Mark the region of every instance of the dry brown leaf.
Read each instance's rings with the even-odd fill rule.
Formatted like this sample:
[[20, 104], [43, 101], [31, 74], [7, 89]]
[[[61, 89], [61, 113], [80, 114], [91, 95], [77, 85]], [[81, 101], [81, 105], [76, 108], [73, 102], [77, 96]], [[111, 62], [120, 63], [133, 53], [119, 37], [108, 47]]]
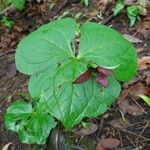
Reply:
[[13, 63], [11, 65], [10, 63], [6, 71], [6, 76], [9, 78], [13, 78], [17, 73], [16, 65]]
[[126, 118], [126, 122], [122, 120], [124, 119], [120, 118], [115, 118], [117, 119], [113, 119], [110, 123], [110, 125], [114, 127], [115, 128], [121, 129], [125, 129], [129, 127], [130, 125], [130, 124]]
[[114, 150], [115, 149], [119, 146], [120, 142], [118, 139], [112, 138], [109, 138], [101, 140], [99, 144], [97, 146], [97, 150], [101, 150], [106, 149]]
[[98, 128], [98, 126], [96, 124], [92, 123], [88, 123], [89, 127], [87, 128], [81, 128], [83, 129], [76, 128], [71, 131], [77, 135], [84, 136], [92, 134], [96, 132]]
[[142, 70], [150, 68], [150, 56], [145, 56], [143, 57], [138, 59], [138, 66], [139, 70]]
[[128, 99], [124, 99], [123, 101], [118, 104], [119, 110], [125, 114], [127, 113], [133, 116], [138, 116], [143, 114], [144, 112], [144, 110], [138, 105], [134, 103], [129, 102]]
[[147, 13], [147, 17], [146, 17], [140, 22], [139, 23], [137, 27], [137, 31], [141, 34], [142, 34], [145, 39], [150, 39], [150, 11], [148, 12]]
[[129, 41], [133, 43], [142, 43], [143, 41], [131, 35], [125, 34], [124, 33], [124, 37]]
[[132, 5], [136, 3], [138, 1], [136, 0], [125, 0], [125, 4], [128, 5]]
[[136, 49], [138, 51], [136, 52], [141, 52], [145, 50], [144, 47], [140, 47]]
[[146, 78], [145, 81], [146, 79], [146, 84], [149, 85], [150, 85], [150, 71], [144, 71], [143, 75], [144, 74]]

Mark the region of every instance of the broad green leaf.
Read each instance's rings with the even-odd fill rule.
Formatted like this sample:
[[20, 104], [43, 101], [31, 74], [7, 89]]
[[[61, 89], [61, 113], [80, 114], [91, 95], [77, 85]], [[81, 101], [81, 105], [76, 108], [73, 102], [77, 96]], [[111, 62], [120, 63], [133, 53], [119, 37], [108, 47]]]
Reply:
[[[120, 84], [112, 77], [108, 77], [109, 82], [109, 86], [106, 88], [103, 87], [99, 84], [93, 79], [92, 78], [84, 83], [82, 84], [73, 84], [73, 82], [79, 74], [83, 73], [84, 72], [86, 68], [86, 64], [84, 62], [77, 60], [69, 62], [68, 63], [67, 65], [61, 66], [57, 69], [56, 73], [52, 79], [45, 80], [48, 76], [47, 77], [48, 72], [46, 72], [40, 75], [40, 80], [38, 76], [33, 78], [30, 81], [30, 88], [31, 90], [34, 86], [41, 88], [43, 87], [41, 86], [47, 87], [48, 90], [44, 90], [46, 91], [41, 94], [41, 97], [39, 101], [39, 105], [43, 107], [44, 110], [48, 111], [54, 116], [61, 121], [66, 128], [71, 128], [78, 123], [85, 117], [95, 117], [103, 113], [107, 110], [107, 107], [111, 105], [113, 101], [117, 98], [120, 92]], [[48, 81], [49, 83], [49, 88], [47, 83], [43, 81]], [[33, 90], [30, 91], [31, 95], [32, 95]], [[39, 86], [38, 81], [40, 81], [40, 87]]]
[[33, 111], [33, 109], [31, 103], [23, 101], [24, 100], [19, 100], [15, 102], [7, 108], [7, 111], [4, 117], [5, 125], [6, 128], [13, 131], [17, 132], [23, 123], [27, 121], [28, 118], [32, 115]]
[[125, 5], [125, 4], [123, 0], [118, 0], [114, 9], [114, 16], [116, 16], [118, 14], [124, 9]]
[[76, 25], [74, 20], [72, 19], [63, 19], [48, 24], [41, 27], [37, 30], [22, 40], [19, 45], [17, 49], [16, 56], [16, 65], [18, 70], [23, 73], [30, 75], [32, 75], [43, 70], [47, 68], [49, 68], [54, 65], [58, 65], [60, 62], [68, 59], [75, 56], [74, 55], [71, 46], [71, 42], [74, 40], [75, 36]]
[[4, 119], [5, 127], [10, 130], [17, 132], [22, 143], [35, 144], [33, 143], [39, 144], [43, 144], [45, 143], [51, 129], [55, 127], [56, 124], [52, 116], [46, 112], [41, 112], [41, 110], [39, 106], [38, 109], [34, 110], [30, 102], [26, 102], [22, 100], [18, 100], [8, 107], [7, 111], [4, 117]]
[[101, 66], [105, 68], [109, 68], [114, 66], [118, 66], [115, 70], [115, 78], [121, 81], [127, 81], [133, 78], [137, 70], [137, 58], [134, 46], [125, 39], [124, 37], [114, 30], [102, 25], [99, 25], [95, 23], [85, 23], [81, 28], [81, 35], [79, 49], [78, 59], [83, 59], [83, 60], [96, 63], [99, 66]]
[[20, 139], [22, 143], [35, 144], [45, 144], [47, 138], [49, 134], [51, 129], [54, 128], [55, 128], [56, 124], [54, 121], [54, 119], [49, 114], [40, 112], [35, 112], [26, 125], [21, 129], [20, 128], [18, 135], [19, 133], [19, 139]]
[[150, 105], [150, 97], [143, 95], [137, 95], [140, 97], [148, 104], [149, 107]]

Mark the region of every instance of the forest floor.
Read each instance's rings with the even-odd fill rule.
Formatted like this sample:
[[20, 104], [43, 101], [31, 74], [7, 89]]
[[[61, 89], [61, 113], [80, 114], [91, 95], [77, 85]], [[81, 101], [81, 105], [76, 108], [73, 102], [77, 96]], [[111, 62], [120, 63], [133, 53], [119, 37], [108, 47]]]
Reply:
[[[141, 99], [136, 95], [139, 94], [150, 96], [150, 22], [150, 11], [148, 11], [146, 16], [142, 17], [141, 21], [137, 23], [132, 27], [130, 27], [125, 11], [116, 17], [113, 17], [112, 9], [114, 8], [114, 1], [106, 1], [92, 0], [87, 8], [81, 1], [73, 0], [66, 3], [66, 0], [60, 1], [62, 2], [56, 1], [56, 5], [53, 9], [49, 9], [50, 2], [37, 2], [27, 3], [26, 7], [23, 11], [18, 11], [13, 8], [4, 11], [3, 13], [14, 21], [14, 26], [10, 29], [6, 28], [3, 24], [0, 24], [0, 150], [7, 144], [11, 143], [8, 149], [15, 150], [66, 150], [65, 146], [68, 144], [70, 146], [66, 149], [75, 150], [103, 150], [105, 146], [110, 145], [110, 149], [119, 150], [150, 150], [150, 107]], [[46, 145], [41, 146], [22, 144], [20, 143], [16, 134], [5, 129], [3, 123], [3, 116], [8, 106], [18, 97], [19, 93], [27, 92], [28, 77], [18, 72], [15, 66], [15, 50], [18, 43], [22, 38], [42, 25], [49, 22], [59, 17], [70, 17], [77, 18], [78, 22], [91, 21], [104, 24], [115, 29], [127, 37], [129, 41], [133, 42], [136, 48], [138, 57], [138, 72], [135, 78], [131, 81], [122, 85], [122, 90], [121, 94], [116, 102], [105, 114], [94, 119], [86, 119], [86, 122], [91, 123], [90, 129], [81, 127], [79, 124], [73, 132], [66, 132], [61, 126], [54, 130]], [[59, 140], [56, 139], [56, 135], [59, 135]], [[107, 145], [105, 143], [107, 137]]]

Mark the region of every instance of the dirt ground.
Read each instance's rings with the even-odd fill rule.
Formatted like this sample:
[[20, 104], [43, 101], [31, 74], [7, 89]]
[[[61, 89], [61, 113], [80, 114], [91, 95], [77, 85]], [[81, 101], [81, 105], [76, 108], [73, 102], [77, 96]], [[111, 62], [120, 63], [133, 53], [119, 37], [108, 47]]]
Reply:
[[[106, 1], [92, 0], [87, 8], [81, 1], [75, 0], [68, 1], [64, 0], [60, 1], [56, 0], [56, 5], [51, 11], [49, 8], [49, 4], [53, 1], [47, 2], [40, 2], [34, 1], [31, 3], [27, 3], [26, 7], [23, 11], [18, 11], [13, 8], [3, 13], [14, 21], [14, 25], [12, 29], [8, 29], [4, 25], [0, 24], [0, 150], [7, 144], [11, 142], [9, 149], [14, 150], [66, 150], [66, 144], [69, 144], [67, 150], [103, 150], [102, 146], [102, 140], [108, 138], [108, 145], [112, 146], [112, 145], [116, 144], [115, 140], [119, 140], [119, 146], [112, 149], [121, 150], [150, 150], [150, 108], [143, 100], [136, 96], [136, 94], [150, 95], [150, 21], [150, 12], [147, 12], [146, 16], [142, 17], [141, 21], [131, 28], [126, 15], [125, 12], [114, 18], [111, 11], [114, 7], [114, 1]], [[80, 132], [80, 136], [76, 131], [66, 132], [61, 125], [58, 125], [57, 130], [54, 130], [46, 145], [39, 146], [35, 145], [29, 145], [20, 143], [16, 134], [5, 129], [3, 123], [3, 116], [7, 108], [15, 99], [20, 97], [20, 93], [27, 93], [28, 78], [29, 77], [18, 72], [15, 67], [15, 50], [17, 45], [21, 38], [27, 35], [41, 25], [61, 16], [77, 18], [79, 22], [92, 21], [102, 23], [115, 29], [126, 36], [131, 42], [133, 42], [136, 48], [138, 57], [138, 73], [134, 79], [128, 83], [122, 84], [122, 92], [115, 104], [102, 116], [100, 116], [94, 119], [85, 119], [85, 121], [91, 123], [92, 132], [89, 133], [89, 130], [84, 129], [87, 135], [82, 134], [81, 124], [75, 128]], [[60, 138], [56, 141], [56, 134], [58, 134]], [[81, 15], [78, 18], [79, 11]], [[96, 131], [93, 129], [96, 125]], [[110, 139], [114, 139], [112, 143]], [[56, 147], [51, 145], [57, 145]]]

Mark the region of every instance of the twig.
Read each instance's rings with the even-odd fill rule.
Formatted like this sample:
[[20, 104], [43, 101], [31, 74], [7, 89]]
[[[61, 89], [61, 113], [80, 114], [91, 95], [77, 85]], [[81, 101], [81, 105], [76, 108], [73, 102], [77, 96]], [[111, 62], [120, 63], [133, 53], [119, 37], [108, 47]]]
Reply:
[[147, 113], [141, 106], [135, 99], [133, 96], [131, 97], [133, 100], [144, 113], [147, 114]]
[[[139, 135], [141, 136], [145, 130], [148, 126], [149, 125], [149, 121], [148, 121]], [[133, 141], [135, 141], [140, 138], [138, 137]]]
[[13, 50], [4, 52], [5, 53], [1, 53], [0, 56], [1, 57], [7, 54], [12, 53], [16, 51], [14, 48]]
[[106, 25], [112, 18], [113, 20], [114, 15], [112, 13], [109, 17], [103, 20], [102, 19], [102, 24]]
[[134, 146], [135, 149], [136, 147], [136, 146], [128, 136], [126, 136], [127, 140]]
[[121, 134], [119, 130], [117, 130], [119, 135], [120, 142], [121, 148], [123, 150], [123, 144]]
[[143, 139], [146, 141], [150, 141], [150, 139], [147, 138], [137, 134], [133, 132], [129, 131], [125, 129], [124, 130], [120, 130], [122, 131], [133, 135]]
[[70, 148], [73, 148], [77, 150], [85, 150], [85, 149], [80, 147], [76, 145], [70, 145]]
[[53, 17], [55, 17], [57, 13], [59, 13], [64, 6], [66, 6], [69, 1], [70, 0], [63, 0], [65, 1], [61, 2], [61, 4], [55, 12], [54, 11]]

